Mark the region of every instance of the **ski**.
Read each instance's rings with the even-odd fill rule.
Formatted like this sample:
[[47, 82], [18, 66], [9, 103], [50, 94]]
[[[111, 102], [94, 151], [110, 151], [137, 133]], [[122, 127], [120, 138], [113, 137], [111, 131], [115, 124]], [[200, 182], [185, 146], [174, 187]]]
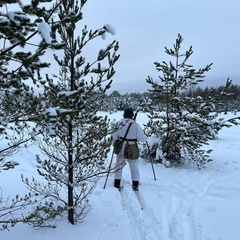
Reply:
[[122, 209], [125, 210], [127, 209], [127, 206], [123, 196], [123, 186], [119, 188], [119, 192], [121, 196], [121, 201]]
[[139, 205], [142, 211], [143, 209], [143, 204], [139, 191], [137, 190], [138, 191], [134, 191], [136, 197], [138, 201]]
[[[122, 209], [125, 210], [127, 209], [127, 205], [124, 198], [123, 193], [123, 186], [121, 186], [118, 190], [120, 194], [121, 198], [121, 201]], [[140, 195], [139, 191], [133, 191], [135, 195], [141, 209], [142, 211], [143, 209], [143, 204], [142, 199]]]

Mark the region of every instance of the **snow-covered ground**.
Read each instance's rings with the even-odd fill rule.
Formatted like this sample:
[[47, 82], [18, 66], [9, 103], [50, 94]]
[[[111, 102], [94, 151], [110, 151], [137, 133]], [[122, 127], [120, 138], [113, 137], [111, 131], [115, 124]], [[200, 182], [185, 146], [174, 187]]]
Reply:
[[[220, 132], [218, 141], [212, 141], [208, 147], [214, 150], [211, 155], [214, 161], [208, 164], [205, 169], [197, 170], [195, 166], [189, 166], [174, 168], [166, 168], [160, 164], [154, 166], [158, 180], [154, 181], [151, 165], [140, 158], [141, 185], [140, 192], [144, 206], [142, 211], [131, 188], [130, 170], [126, 165], [123, 172], [123, 179], [124, 189], [123, 193], [127, 206], [127, 210], [122, 210], [120, 194], [113, 186], [113, 174], [109, 177], [106, 189], [103, 189], [105, 178], [100, 179], [96, 189], [90, 199], [92, 209], [85, 219], [83, 223], [73, 226], [64, 219], [57, 223], [57, 229], [43, 229], [35, 230], [26, 225], [18, 224], [9, 231], [0, 232], [0, 240], [81, 240], [197, 240], [240, 240], [240, 234], [240, 127], [234, 126], [230, 128], [225, 128]], [[21, 164], [13, 170], [0, 172], [0, 189], [3, 199], [14, 192], [20, 194], [26, 191], [20, 179], [21, 172], [27, 176], [35, 175], [35, 160], [36, 148], [32, 147], [28, 149], [23, 149], [12, 158]], [[136, 121], [143, 125], [147, 120], [147, 115], [140, 112]], [[109, 117], [118, 119], [122, 118], [122, 113], [115, 113]]]

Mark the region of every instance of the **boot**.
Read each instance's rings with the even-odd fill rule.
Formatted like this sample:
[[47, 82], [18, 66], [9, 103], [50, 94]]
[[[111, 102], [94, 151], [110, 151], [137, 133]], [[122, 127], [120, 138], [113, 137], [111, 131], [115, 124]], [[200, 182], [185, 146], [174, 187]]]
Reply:
[[134, 191], [138, 191], [138, 189], [139, 181], [132, 181], [132, 187]]
[[115, 179], [114, 182], [114, 187], [118, 188], [119, 190], [120, 188], [121, 179]]

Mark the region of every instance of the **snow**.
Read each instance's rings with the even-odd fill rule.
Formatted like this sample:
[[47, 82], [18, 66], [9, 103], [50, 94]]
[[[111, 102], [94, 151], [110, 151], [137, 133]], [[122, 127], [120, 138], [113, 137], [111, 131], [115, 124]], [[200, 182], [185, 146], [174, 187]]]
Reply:
[[54, 107], [50, 107], [46, 109], [46, 113], [50, 115], [51, 116], [57, 116], [57, 111], [61, 108], [57, 107], [52, 108]]
[[46, 43], [51, 44], [52, 40], [51, 35], [50, 37], [51, 29], [51, 28], [47, 22], [41, 22], [40, 24], [39, 22], [38, 29], [38, 30], [42, 37], [46, 42]]
[[[131, 183], [129, 167], [125, 166], [123, 173], [123, 195], [127, 205], [127, 210], [122, 210], [120, 194], [113, 186], [113, 174], [110, 175], [105, 189], [103, 189], [105, 177], [100, 179], [96, 188], [90, 199], [92, 209], [83, 222], [73, 226], [67, 222], [66, 218], [56, 222], [58, 228], [52, 229], [41, 229], [35, 230], [26, 225], [18, 224], [9, 231], [1, 232], [1, 240], [52, 240], [56, 239], [67, 240], [77, 240], [81, 239], [88, 240], [175, 240], [239, 240], [240, 232], [239, 224], [240, 220], [240, 163], [239, 159], [240, 153], [240, 130], [238, 126], [221, 129], [217, 141], [210, 141], [207, 147], [213, 149], [211, 156], [213, 161], [207, 164], [205, 169], [199, 170], [194, 165], [187, 165], [183, 167], [167, 168], [160, 164], [154, 165], [157, 180], [154, 181], [151, 165], [143, 159], [139, 159], [141, 178], [140, 192], [145, 209], [141, 210], [131, 187]], [[27, 149], [22, 149], [15, 155], [8, 159], [17, 161], [21, 164], [14, 169], [0, 172], [0, 186], [2, 198], [5, 199], [9, 195], [16, 193], [23, 194], [27, 191], [21, 182], [20, 175], [37, 177], [35, 166], [35, 154], [41, 154], [36, 147], [31, 146]], [[139, 112], [137, 120], [141, 125], [147, 122], [147, 115]], [[112, 119], [122, 119], [122, 111], [108, 116]], [[222, 117], [237, 116], [230, 113]]]
[[73, 91], [61, 91], [57, 94], [60, 96], [62, 95], [69, 96], [73, 95], [79, 92], [76, 90]]
[[26, 15], [25, 13], [16, 11], [10, 11], [6, 14], [11, 21], [15, 22], [16, 25], [20, 26], [21, 24], [21, 22], [17, 19], [23, 19], [27, 20], [29, 19]]
[[115, 29], [112, 25], [108, 24], [105, 24], [104, 27], [107, 31], [108, 32], [113, 35], [117, 34], [116, 33], [116, 30]]
[[[115, 29], [112, 25], [108, 24], [105, 24], [103, 28], [109, 33], [112, 35], [115, 35], [116, 34], [116, 30]], [[106, 33], [105, 32], [101, 34], [103, 35], [101, 35], [103, 40], [107, 39], [106, 38]]]

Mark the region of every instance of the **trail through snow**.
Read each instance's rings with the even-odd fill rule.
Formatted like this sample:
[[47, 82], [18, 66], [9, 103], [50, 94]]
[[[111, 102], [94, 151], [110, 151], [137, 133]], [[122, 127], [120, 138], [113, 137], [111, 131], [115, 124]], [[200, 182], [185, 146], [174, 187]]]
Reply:
[[[231, 232], [231, 228], [233, 227], [235, 234], [238, 229], [237, 225], [240, 219], [239, 213], [240, 213], [240, 180], [239, 168], [233, 169], [224, 176], [220, 170], [207, 169], [209, 170], [183, 169], [179, 168], [173, 169], [166, 169], [158, 165], [157, 170], [163, 173], [156, 182], [154, 180], [146, 182], [142, 181], [140, 191], [144, 206], [144, 210], [141, 210], [132, 190], [131, 189], [130, 181], [124, 182], [124, 198], [127, 203], [128, 208], [124, 213], [127, 217], [121, 222], [116, 215], [115, 221], [120, 225], [130, 224], [131, 228], [130, 234], [134, 233], [134, 235], [130, 235], [128, 239], [145, 240], [165, 240], [222, 239], [239, 239], [239, 235], [228, 237]], [[144, 168], [150, 167], [146, 163], [142, 163], [140, 168]], [[116, 208], [121, 206], [114, 203], [116, 199], [110, 201]], [[124, 229], [130, 229], [126, 225]], [[222, 238], [223, 235], [226, 234], [226, 238]], [[110, 184], [108, 187], [113, 188]], [[218, 238], [214, 238], [215, 234]]]
[[[225, 128], [220, 132], [218, 141], [212, 141], [205, 147], [214, 149], [211, 156], [214, 161], [207, 164], [205, 169], [199, 170], [195, 166], [187, 165], [183, 167], [167, 168], [159, 164], [154, 165], [157, 179], [154, 181], [151, 165], [143, 159], [139, 160], [141, 177], [140, 194], [144, 207], [142, 211], [131, 187], [129, 165], [124, 166], [122, 182], [124, 186], [123, 191], [123, 196], [127, 206], [126, 210], [122, 209], [120, 193], [113, 187], [113, 175], [110, 174], [107, 184], [106, 189], [103, 189], [105, 177], [100, 179], [94, 192], [90, 199], [92, 209], [83, 223], [73, 226], [64, 219], [57, 223], [57, 229], [46, 229], [34, 230], [25, 225], [19, 224], [11, 230], [0, 233], [0, 240], [59, 240], [81, 240], [176, 240], [239, 240], [240, 232], [239, 224], [240, 220], [240, 128], [235, 126], [231, 128]], [[4, 197], [11, 192], [24, 191], [19, 177], [21, 172], [30, 176], [35, 174], [35, 159], [36, 149], [21, 149], [17, 156], [21, 163], [16, 169], [0, 173], [0, 181]], [[138, 120], [141, 124], [146, 123], [146, 114], [139, 113]], [[120, 119], [120, 115], [115, 115], [116, 119]]]

